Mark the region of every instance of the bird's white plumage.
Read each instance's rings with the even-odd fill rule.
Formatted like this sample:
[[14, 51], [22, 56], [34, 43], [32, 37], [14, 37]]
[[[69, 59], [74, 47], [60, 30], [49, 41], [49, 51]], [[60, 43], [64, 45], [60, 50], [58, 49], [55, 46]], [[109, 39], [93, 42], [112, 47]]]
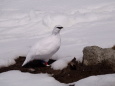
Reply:
[[47, 61], [51, 58], [49, 57], [53, 57], [51, 56], [56, 53], [60, 47], [61, 42], [60, 35], [61, 34], [59, 34], [61, 29], [59, 29], [63, 27], [61, 26], [57, 25], [59, 26], [55, 26], [53, 30], [51, 35], [39, 41], [33, 46], [32, 47], [26, 57], [26, 59], [23, 64], [22, 66], [23, 66], [29, 62], [35, 59], [37, 59]]

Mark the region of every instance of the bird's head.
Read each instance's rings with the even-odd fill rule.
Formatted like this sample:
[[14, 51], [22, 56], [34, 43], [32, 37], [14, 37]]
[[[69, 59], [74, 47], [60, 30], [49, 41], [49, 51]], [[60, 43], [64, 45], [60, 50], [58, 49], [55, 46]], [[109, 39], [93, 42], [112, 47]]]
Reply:
[[52, 34], [56, 34], [54, 35], [58, 34], [63, 27], [60, 25], [56, 25], [53, 30]]

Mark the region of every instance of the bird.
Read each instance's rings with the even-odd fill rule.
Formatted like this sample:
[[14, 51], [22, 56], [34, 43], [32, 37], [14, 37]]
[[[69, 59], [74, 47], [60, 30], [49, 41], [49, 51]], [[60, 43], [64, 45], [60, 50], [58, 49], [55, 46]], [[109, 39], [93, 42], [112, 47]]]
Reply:
[[51, 34], [52, 35], [48, 35], [50, 36], [44, 38], [40, 40], [34, 45], [32, 46], [27, 55], [25, 60], [22, 65], [23, 66], [24, 66], [28, 63], [34, 60], [42, 60], [43, 61], [43, 65], [44, 64], [47, 66], [49, 66], [48, 63], [47, 63], [50, 58], [59, 50], [61, 43], [61, 41], [60, 32], [63, 27], [60, 25], [56, 25], [53, 30]]

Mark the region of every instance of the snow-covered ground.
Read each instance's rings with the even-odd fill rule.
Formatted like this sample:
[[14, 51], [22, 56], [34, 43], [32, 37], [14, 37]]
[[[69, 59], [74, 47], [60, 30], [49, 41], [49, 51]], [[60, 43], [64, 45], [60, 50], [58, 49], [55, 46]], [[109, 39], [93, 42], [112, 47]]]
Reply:
[[[51, 58], [55, 59], [59, 59], [63, 58], [70, 57], [69, 59], [76, 57], [78, 61], [82, 61], [82, 51], [85, 46], [98, 45], [96, 46], [105, 47], [110, 47], [114, 45], [115, 45], [115, 1], [113, 0], [0, 0], [0, 67], [4, 66], [8, 66], [15, 63], [14, 59], [15, 59], [19, 56], [26, 56], [27, 53], [31, 46], [35, 43], [40, 39], [51, 34], [52, 28], [56, 25], [61, 25], [65, 28], [61, 31], [62, 44], [60, 50]], [[2, 86], [6, 86], [3, 79], [0, 79], [0, 86], [3, 82]], [[59, 62], [63, 62], [64, 58], [62, 61], [60, 59]], [[22, 73], [20, 73], [18, 71], [17, 75]], [[36, 75], [32, 75], [33, 78]], [[56, 69], [54, 65], [53, 67], [55, 69]], [[65, 63], [64, 67], [67, 64]], [[7, 71], [5, 74], [7, 75]], [[1, 76], [4, 74], [0, 74]], [[36, 78], [34, 79], [38, 79], [40, 78]], [[10, 83], [12, 82], [8, 82], [6, 83]], [[104, 85], [100, 85], [98, 86], [102, 86]], [[80, 85], [83, 86], [85, 85]], [[114, 85], [109, 85], [112, 86]]]
[[44, 85], [51, 86], [66, 86], [66, 84], [61, 83], [57, 81], [52, 77], [50, 76], [52, 75], [44, 74], [37, 74], [23, 73], [19, 71], [10, 71], [0, 74], [0, 85], [3, 86], [46, 86]]
[[61, 83], [56, 80], [52, 77], [50, 76], [52, 75], [44, 74], [37, 74], [23, 73], [19, 71], [14, 70], [16, 71], [11, 71], [5, 72], [1, 74], [0, 75], [0, 85], [3, 86], [47, 86], [45, 85], [50, 86], [67, 86], [75, 84], [75, 86], [115, 86], [115, 74], [97, 75], [99, 76], [91, 76], [87, 78], [80, 80], [79, 81], [68, 84]]

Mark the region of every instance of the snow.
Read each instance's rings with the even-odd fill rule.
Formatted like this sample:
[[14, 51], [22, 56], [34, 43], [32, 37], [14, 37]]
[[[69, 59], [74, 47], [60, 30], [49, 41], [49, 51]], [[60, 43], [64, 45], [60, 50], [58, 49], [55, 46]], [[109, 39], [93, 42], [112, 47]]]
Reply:
[[55, 27], [55, 25], [60, 25], [64, 27], [69, 27], [75, 24], [75, 20], [73, 16], [63, 13], [51, 13], [47, 15], [43, 18], [43, 23], [47, 26], [51, 28]]
[[52, 77], [50, 76], [52, 75], [44, 74], [37, 74], [23, 73], [19, 71], [10, 71], [2, 73], [0, 75], [0, 85], [3, 86], [66, 86], [66, 84], [61, 83], [56, 80]]
[[71, 57], [65, 57], [67, 58], [63, 58], [58, 60], [51, 64], [51, 68], [55, 70], [61, 70], [67, 67], [69, 62], [72, 61], [73, 58]]
[[5, 72], [0, 74], [0, 85], [3, 86], [26, 86], [24, 85], [29, 86], [43, 86], [41, 85], [46, 86], [44, 85], [51, 86], [66, 86], [70, 85], [75, 84], [75, 86], [114, 86], [115, 84], [115, 74], [97, 75], [99, 76], [91, 76], [84, 79], [80, 80], [79, 81], [67, 84], [61, 83], [56, 80], [48, 74], [37, 74], [23, 73], [19, 71], [14, 70], [12, 71]]
[[115, 74], [107, 74], [105, 75], [91, 76], [87, 78], [80, 80], [74, 83], [75, 85], [76, 86], [115, 86]]
[[[75, 57], [78, 61], [82, 61], [82, 51], [85, 46], [89, 46], [96, 45], [104, 48], [111, 47], [115, 44], [115, 0], [0, 0], [0, 67], [7, 66], [8, 66], [15, 63], [14, 59], [18, 58], [18, 56], [26, 56], [29, 50], [33, 44], [44, 37], [49, 35], [55, 25], [63, 25], [64, 29], [61, 32], [61, 42], [62, 40], [61, 46], [59, 50], [52, 58], [57, 60], [52, 66], [53, 69], [60, 69], [65, 68], [70, 60]], [[62, 65], [62, 68], [59, 64], [60, 61]], [[68, 61], [64, 60], [69, 57]], [[22, 73], [20, 72], [19, 76]], [[6, 84], [8, 83], [3, 83]], [[102, 86], [104, 85], [99, 85]]]

